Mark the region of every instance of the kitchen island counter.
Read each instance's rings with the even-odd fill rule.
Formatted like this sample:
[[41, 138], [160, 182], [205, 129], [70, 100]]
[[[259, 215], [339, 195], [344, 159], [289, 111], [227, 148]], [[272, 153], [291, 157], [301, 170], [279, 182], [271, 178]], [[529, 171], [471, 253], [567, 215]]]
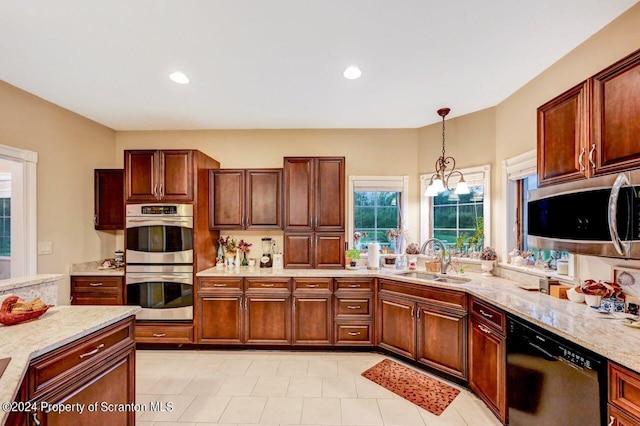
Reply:
[[[43, 316], [36, 320], [10, 326], [0, 325], [0, 358], [12, 358], [0, 379], [0, 403], [14, 401], [31, 360], [102, 329], [121, 320], [135, 315], [141, 309], [136, 306], [58, 306], [50, 309]], [[4, 424], [8, 413], [3, 410], [0, 416], [0, 424]]]

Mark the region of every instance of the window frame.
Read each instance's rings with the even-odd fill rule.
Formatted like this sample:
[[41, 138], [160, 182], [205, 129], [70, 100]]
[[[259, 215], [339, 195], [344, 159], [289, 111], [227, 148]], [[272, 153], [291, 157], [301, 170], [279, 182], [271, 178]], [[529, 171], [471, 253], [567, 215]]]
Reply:
[[401, 223], [406, 225], [408, 222], [407, 212], [408, 213], [409, 175], [397, 175], [395, 176], [349, 176], [348, 183], [347, 222], [347, 230], [346, 239], [348, 249], [353, 248], [353, 236], [355, 228], [355, 199], [354, 194], [357, 189], [365, 190], [365, 188], [374, 191], [382, 191], [401, 192], [400, 203], [400, 215]]
[[[491, 246], [491, 166], [487, 163], [486, 165], [457, 169], [464, 175], [469, 187], [474, 185], [467, 177], [473, 177], [473, 181], [482, 181], [484, 194], [483, 203], [484, 231], [484, 246]], [[425, 196], [425, 192], [430, 180], [432, 173], [420, 175], [420, 233], [421, 245], [433, 235], [433, 198]], [[452, 180], [449, 185], [454, 187], [457, 182]]]

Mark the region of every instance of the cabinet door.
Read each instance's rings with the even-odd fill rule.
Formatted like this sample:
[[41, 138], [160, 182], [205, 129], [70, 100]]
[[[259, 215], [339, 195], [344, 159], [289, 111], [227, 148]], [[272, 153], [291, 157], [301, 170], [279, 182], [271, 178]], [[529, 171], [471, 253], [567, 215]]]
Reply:
[[290, 295], [245, 295], [245, 302], [246, 306], [245, 313], [245, 342], [252, 344], [291, 344], [291, 299]]
[[133, 151], [125, 151], [125, 172], [126, 200], [130, 202], [138, 202], [157, 201], [156, 195], [158, 190], [158, 184], [157, 179], [158, 169], [157, 151], [153, 150], [137, 150]]
[[309, 231], [313, 230], [313, 222], [315, 191], [314, 159], [309, 157], [297, 158], [288, 157], [284, 159], [283, 181], [284, 191], [284, 227], [285, 231]]
[[124, 169], [96, 169], [94, 172], [94, 225], [96, 230], [121, 230], [125, 228], [124, 197]]
[[594, 168], [593, 174], [600, 174], [609, 173], [621, 170], [640, 167], [640, 152], [638, 138], [640, 131], [640, 51], [637, 51], [594, 76], [593, 105], [592, 120], [593, 124], [590, 159]]
[[467, 378], [467, 319], [466, 314], [461, 312], [457, 313], [441, 310], [419, 303], [417, 307], [417, 360], [422, 363], [434, 368], [463, 379]]
[[245, 225], [245, 196], [244, 192], [245, 182], [245, 170], [229, 170], [217, 169], [210, 171], [210, 187], [209, 224], [211, 229], [244, 229]]
[[608, 417], [609, 415], [607, 426], [640, 426], [640, 421], [633, 418], [627, 414], [623, 411], [618, 409], [614, 406], [612, 404], [608, 404]]
[[[72, 425], [134, 425], [136, 412], [132, 410], [120, 411], [116, 409], [109, 410], [102, 407], [115, 407], [120, 404], [135, 404], [135, 367], [134, 348], [133, 344], [125, 352], [101, 365], [97, 370], [86, 377], [82, 377], [68, 387], [63, 387], [60, 392], [50, 394], [42, 401], [51, 404], [78, 404], [86, 408], [80, 416], [76, 410], [58, 412], [54, 411], [46, 412], [39, 411], [35, 415], [38, 421], [34, 424], [57, 425], [63, 426]], [[87, 409], [88, 405], [98, 403], [98, 409], [93, 411]]]
[[314, 229], [317, 231], [344, 231], [345, 225], [345, 181], [344, 158], [327, 158], [323, 157], [315, 159], [315, 181], [316, 185], [314, 207]]
[[479, 322], [475, 318], [471, 318], [470, 323], [469, 354], [469, 385], [485, 402], [501, 421], [505, 423], [507, 413], [506, 394], [506, 342], [504, 337], [497, 334], [487, 326]]
[[311, 233], [284, 233], [284, 268], [313, 268], [314, 263], [312, 243], [313, 243], [314, 234], [310, 232]]
[[589, 142], [589, 82], [585, 81], [538, 108], [538, 133], [538, 181], [540, 186], [585, 178], [588, 174], [588, 151], [587, 147]]
[[416, 351], [416, 335], [415, 312], [416, 306], [415, 302], [380, 294], [377, 313], [379, 324], [378, 332], [379, 338], [379, 346], [392, 351], [409, 358], [415, 359]]
[[246, 203], [245, 212], [247, 229], [282, 229], [282, 169], [255, 169], [246, 171]]
[[193, 152], [190, 150], [163, 150], [159, 152], [159, 163], [158, 186], [159, 198], [163, 201], [175, 201], [179, 202], [188, 201], [193, 201]]
[[203, 295], [199, 296], [198, 319], [198, 343], [223, 343], [227, 344], [236, 343], [242, 343], [242, 315], [243, 311], [242, 307], [243, 299], [242, 294], [231, 295], [219, 295]]
[[320, 295], [308, 295], [302, 294], [294, 296], [293, 301], [293, 344], [302, 345], [329, 345], [332, 343], [331, 334], [333, 319], [331, 305], [331, 293]]
[[344, 239], [344, 233], [333, 233], [323, 232], [315, 234], [314, 252], [315, 268], [332, 268], [343, 269], [345, 260], [344, 253], [345, 246]]

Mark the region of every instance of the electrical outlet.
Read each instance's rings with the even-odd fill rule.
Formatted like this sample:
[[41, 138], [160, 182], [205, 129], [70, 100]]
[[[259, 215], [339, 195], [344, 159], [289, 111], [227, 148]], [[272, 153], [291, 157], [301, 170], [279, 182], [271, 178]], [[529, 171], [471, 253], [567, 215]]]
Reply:
[[52, 254], [52, 242], [38, 242], [38, 255], [43, 255]]

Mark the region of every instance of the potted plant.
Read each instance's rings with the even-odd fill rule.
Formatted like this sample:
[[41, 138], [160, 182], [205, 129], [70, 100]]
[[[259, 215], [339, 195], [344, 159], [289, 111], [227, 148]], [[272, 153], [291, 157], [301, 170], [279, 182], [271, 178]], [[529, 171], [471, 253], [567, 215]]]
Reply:
[[480, 254], [481, 266], [482, 270], [484, 271], [482, 275], [487, 276], [492, 276], [492, 271], [494, 267], [495, 262], [497, 259], [497, 255], [495, 250], [491, 247], [485, 247]]
[[346, 259], [346, 263], [350, 265], [352, 267], [356, 267], [356, 260], [360, 259], [360, 252], [359, 250], [355, 248], [350, 248], [352, 249], [347, 250], [345, 254]]

